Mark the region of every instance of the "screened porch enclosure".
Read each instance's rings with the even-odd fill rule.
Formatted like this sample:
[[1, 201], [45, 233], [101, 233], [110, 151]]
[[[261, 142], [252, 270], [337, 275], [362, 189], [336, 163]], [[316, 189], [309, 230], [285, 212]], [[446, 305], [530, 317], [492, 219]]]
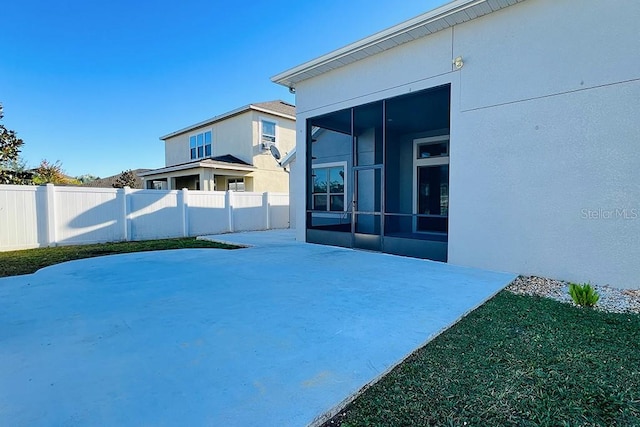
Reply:
[[430, 89], [330, 113], [307, 120], [307, 178], [306, 231], [308, 242], [357, 248], [443, 261], [447, 259], [449, 192], [449, 165], [450, 85]]

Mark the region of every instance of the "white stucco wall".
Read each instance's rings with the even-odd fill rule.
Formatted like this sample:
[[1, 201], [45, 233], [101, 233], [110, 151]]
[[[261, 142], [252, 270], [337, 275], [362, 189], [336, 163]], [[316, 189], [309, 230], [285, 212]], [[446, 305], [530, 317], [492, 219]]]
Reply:
[[296, 140], [295, 125], [295, 121], [278, 116], [256, 111], [252, 111], [253, 122], [252, 123], [253, 135], [252, 153], [253, 165], [258, 169], [250, 174], [254, 179], [255, 191], [260, 192], [266, 191], [289, 192], [289, 175], [281, 168], [268, 150], [264, 150], [261, 146], [261, 120], [268, 120], [276, 123], [276, 145], [278, 149], [283, 157], [291, 150], [295, 147]]
[[190, 155], [189, 134], [182, 134], [168, 139], [164, 141], [165, 149], [165, 166], [171, 166], [186, 163], [190, 161]]
[[[449, 263], [584, 282], [607, 283], [623, 287], [640, 287], [640, 162], [640, 56], [640, 32], [636, 31], [640, 15], [640, 2], [625, 0], [606, 2], [596, 0], [528, 0], [505, 9], [406, 44], [300, 83], [297, 87], [298, 125], [297, 164], [305, 165], [305, 121], [309, 117], [450, 82], [451, 86], [451, 122]], [[304, 218], [304, 185], [296, 187], [297, 218]], [[460, 54], [466, 62], [462, 70], [453, 71], [452, 59]], [[305, 167], [294, 169], [296, 183], [305, 181]], [[297, 221], [297, 239], [304, 240], [304, 220]]]
[[250, 164], [252, 163], [252, 145], [254, 140], [252, 130], [252, 112], [248, 111], [243, 113], [216, 123], [213, 126], [214, 130], [213, 141], [214, 139], [213, 150], [213, 156], [219, 156], [227, 154], [231, 154]]
[[213, 124], [206, 125], [182, 134], [170, 138], [165, 141], [165, 166], [169, 166], [186, 163], [191, 161], [190, 156], [189, 137], [192, 135], [212, 130], [212, 156], [231, 154], [251, 164], [253, 154], [252, 145], [253, 140], [252, 121], [252, 111], [247, 112], [234, 116]]
[[[452, 146], [450, 239], [449, 258], [451, 262], [529, 274], [541, 274], [571, 280], [614, 284], [627, 287], [640, 287], [640, 141], [640, 59], [631, 53], [640, 50], [640, 36], [636, 24], [640, 16], [640, 3], [631, 1], [599, 2], [594, 0], [582, 1], [579, 6], [573, 1], [531, 0], [455, 29], [455, 52], [468, 58], [461, 72], [461, 97], [456, 138]], [[604, 218], [605, 212], [613, 212], [613, 218]], [[589, 220], [590, 210], [598, 213]]]

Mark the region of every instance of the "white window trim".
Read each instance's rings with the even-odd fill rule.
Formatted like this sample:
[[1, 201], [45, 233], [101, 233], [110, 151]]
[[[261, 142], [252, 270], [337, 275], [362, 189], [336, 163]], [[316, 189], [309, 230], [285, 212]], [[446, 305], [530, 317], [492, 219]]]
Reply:
[[262, 148], [261, 146], [263, 142], [262, 140], [263, 134], [263, 121], [269, 122], [275, 124], [275, 142], [272, 144], [278, 148], [278, 144], [280, 137], [279, 126], [279, 122], [275, 119], [270, 117], [264, 116], [258, 116], [259, 126], [259, 130], [258, 145]]
[[[213, 128], [206, 129], [200, 130], [196, 132], [188, 134], [187, 140], [188, 150], [189, 153], [188, 157], [190, 161], [199, 160], [207, 158], [204, 147], [207, 144], [204, 144], [204, 135], [207, 131], [211, 133], [211, 156], [213, 156], [214, 150], [213, 151], [214, 145], [214, 135]], [[190, 143], [191, 137], [196, 136], [196, 140], [198, 134], [203, 134], [203, 157], [197, 157], [197, 141], [196, 144], [196, 157], [191, 159], [191, 148]]]
[[[417, 177], [419, 167], [428, 166], [435, 166], [448, 165], [449, 163], [450, 155], [428, 158], [418, 158], [418, 146], [426, 143], [429, 144], [436, 144], [445, 141], [449, 143], [448, 151], [450, 154], [450, 135], [448, 134], [432, 137], [413, 139], [413, 174], [412, 211], [413, 215], [417, 214], [417, 209], [418, 199], [417, 195], [418, 189]], [[414, 215], [413, 219], [413, 233], [431, 233], [433, 232], [422, 232], [417, 230], [417, 218]]]
[[[316, 211], [312, 209], [315, 215], [319, 214], [335, 216], [339, 212], [347, 212], [348, 204], [348, 182], [347, 161], [342, 161], [338, 162], [332, 162], [324, 163], [312, 164], [312, 173], [314, 169], [325, 169], [339, 166], [343, 167], [344, 173], [344, 196], [343, 211]], [[330, 206], [330, 200], [327, 200], [327, 205], [329, 209]], [[313, 191], [312, 196], [313, 198]]]

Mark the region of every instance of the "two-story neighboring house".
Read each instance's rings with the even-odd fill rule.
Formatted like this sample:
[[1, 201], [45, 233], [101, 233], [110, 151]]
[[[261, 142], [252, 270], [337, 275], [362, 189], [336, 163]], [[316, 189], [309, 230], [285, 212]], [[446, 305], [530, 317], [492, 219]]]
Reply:
[[284, 155], [295, 147], [295, 106], [281, 100], [267, 102], [251, 104], [176, 131], [161, 137], [165, 144], [165, 167], [140, 173], [146, 189], [183, 189], [213, 191], [224, 191], [228, 190], [262, 192], [268, 191], [279, 192], [289, 192], [288, 174], [280, 167], [270, 153], [273, 145]]

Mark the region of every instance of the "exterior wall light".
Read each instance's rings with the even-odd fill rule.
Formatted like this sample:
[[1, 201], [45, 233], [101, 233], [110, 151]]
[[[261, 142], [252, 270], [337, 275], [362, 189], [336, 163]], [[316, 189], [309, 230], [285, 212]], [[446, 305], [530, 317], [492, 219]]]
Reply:
[[453, 64], [456, 70], [460, 70], [464, 65], [463, 59], [462, 56], [458, 56], [453, 60]]

